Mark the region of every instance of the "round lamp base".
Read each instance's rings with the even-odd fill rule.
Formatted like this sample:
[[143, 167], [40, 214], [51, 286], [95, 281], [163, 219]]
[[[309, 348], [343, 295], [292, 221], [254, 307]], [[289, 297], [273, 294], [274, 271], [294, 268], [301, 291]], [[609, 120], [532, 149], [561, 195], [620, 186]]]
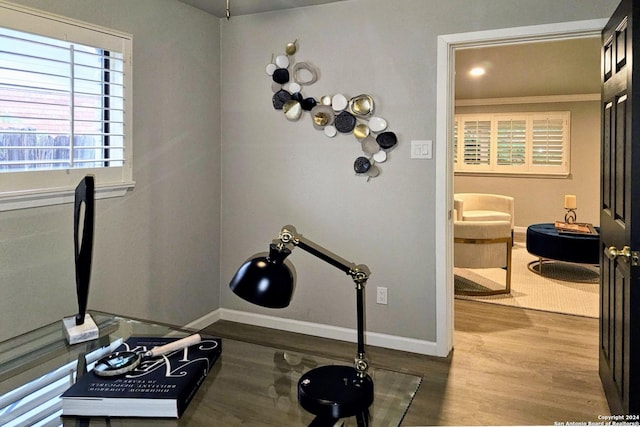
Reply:
[[350, 366], [330, 365], [313, 369], [302, 375], [298, 383], [298, 401], [304, 409], [313, 414], [322, 417], [338, 419], [368, 413], [368, 409], [374, 399], [374, 382], [368, 374], [363, 377], [358, 376], [356, 369]]

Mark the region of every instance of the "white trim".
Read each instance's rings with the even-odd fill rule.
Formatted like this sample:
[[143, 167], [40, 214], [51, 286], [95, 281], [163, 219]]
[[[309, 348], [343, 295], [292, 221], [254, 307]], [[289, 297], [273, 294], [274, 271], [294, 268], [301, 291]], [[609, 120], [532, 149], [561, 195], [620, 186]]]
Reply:
[[70, 18], [69, 17], [22, 5], [14, 3], [4, 0], [0, 0], [0, 8], [7, 9], [4, 11], [13, 11], [28, 15], [34, 16], [38, 18], [43, 18], [54, 21], [72, 25], [93, 31], [97, 31], [122, 38], [131, 39], [132, 35], [128, 33], [86, 22]]
[[[357, 332], [355, 329], [345, 328], [267, 315], [227, 309], [219, 309], [190, 323], [187, 327], [194, 329], [201, 329], [218, 320], [224, 320], [285, 331], [356, 343]], [[429, 355], [437, 355], [436, 343], [427, 341], [372, 332], [365, 332], [365, 339], [366, 345], [375, 346], [420, 354]]]
[[486, 176], [495, 177], [524, 178], [560, 179], [565, 179], [571, 176], [571, 172], [561, 173], [548, 173], [544, 174], [535, 172], [513, 172], [491, 171], [481, 171], [483, 170], [473, 171], [468, 170], [466, 171], [457, 170], [454, 172], [456, 176], [477, 176], [488, 177]]
[[553, 40], [579, 38], [599, 36], [602, 30], [608, 21], [606, 18], [589, 20], [565, 22], [489, 30], [464, 33], [443, 35], [439, 36], [450, 48], [458, 48], [485, 47], [495, 45], [520, 44]]
[[591, 20], [566, 22], [437, 36], [437, 43], [436, 156], [435, 244], [436, 292], [436, 346], [438, 355], [446, 355], [453, 345], [453, 275], [452, 260], [453, 254], [452, 243], [453, 237], [451, 215], [453, 171], [450, 145], [454, 105], [453, 77], [455, 53], [455, 48], [485, 46], [503, 44], [525, 43], [555, 39], [563, 39], [599, 36], [608, 19], [596, 19]]
[[514, 226], [514, 229], [513, 227], [514, 234], [526, 234], [528, 227], [522, 226]]
[[[454, 99], [453, 82], [449, 74], [449, 68], [454, 60], [448, 39], [444, 36], [439, 36], [437, 42], [437, 57], [436, 140], [435, 157], [436, 161], [435, 194], [435, 242], [434, 249], [435, 253], [436, 313], [436, 334], [437, 356], [446, 357], [453, 347], [453, 242], [452, 236], [453, 221], [453, 154], [448, 142], [452, 139], [454, 109], [449, 100]], [[444, 124], [441, 116], [444, 112]]]
[[[221, 319], [286, 331], [351, 342], [356, 342], [357, 333], [356, 329], [345, 328], [273, 316], [227, 309], [221, 309]], [[372, 332], [365, 332], [365, 344], [427, 355], [436, 355], [436, 347], [434, 342], [420, 340]]]
[[210, 312], [199, 318], [192, 321], [184, 326], [185, 329], [197, 330], [201, 330], [214, 323], [222, 319], [222, 309], [217, 309], [217, 310]]
[[[47, 189], [43, 189], [17, 192], [13, 193], [3, 193], [0, 199], [0, 212], [5, 211], [53, 205], [69, 203], [73, 203], [75, 199], [75, 187], [67, 187], [69, 188]], [[135, 187], [135, 182], [126, 182], [101, 186], [97, 186], [95, 190], [95, 198], [96, 200], [123, 196]]]
[[508, 97], [498, 98], [470, 99], [455, 99], [455, 106], [474, 106], [497, 105], [530, 104], [555, 103], [576, 102], [581, 102], [600, 101], [601, 97], [601, 93], [592, 93], [588, 94], [555, 95], [545, 96]]

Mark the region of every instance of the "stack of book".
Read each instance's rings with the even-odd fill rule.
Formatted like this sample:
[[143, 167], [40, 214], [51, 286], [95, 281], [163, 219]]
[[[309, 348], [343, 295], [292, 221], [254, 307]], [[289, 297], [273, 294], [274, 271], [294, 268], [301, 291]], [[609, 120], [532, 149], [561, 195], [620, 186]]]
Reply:
[[591, 235], [598, 235], [597, 231], [593, 225], [589, 223], [571, 223], [556, 221], [555, 223], [555, 227], [558, 232], [562, 234], [568, 234]]
[[[219, 338], [202, 336], [202, 341], [198, 344], [161, 356], [143, 359], [135, 369], [121, 375], [110, 377], [100, 376], [90, 371], [79, 377], [76, 383], [61, 395], [63, 416], [150, 417], [180, 418], [200, 386], [221, 354], [222, 344]], [[115, 351], [146, 351], [173, 341], [179, 338], [139, 337], [130, 337]]]

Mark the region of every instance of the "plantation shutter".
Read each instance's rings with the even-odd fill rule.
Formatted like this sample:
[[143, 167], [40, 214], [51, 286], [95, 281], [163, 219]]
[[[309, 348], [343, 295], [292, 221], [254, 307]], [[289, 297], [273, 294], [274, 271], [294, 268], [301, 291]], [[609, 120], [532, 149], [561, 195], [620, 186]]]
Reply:
[[526, 158], [526, 119], [501, 120], [497, 119], [497, 165], [520, 166], [524, 166]]
[[560, 118], [547, 118], [543, 119], [534, 119], [532, 133], [532, 161], [533, 165], [542, 166], [561, 166], [564, 161], [564, 121]]
[[459, 134], [458, 128], [459, 130], [459, 122], [458, 120], [454, 120], [453, 139], [453, 154], [454, 168], [458, 161], [458, 150], [459, 146], [458, 142]]
[[491, 161], [490, 147], [491, 143], [491, 120], [470, 120], [463, 122], [464, 131], [463, 152], [463, 162], [467, 165], [489, 165]]

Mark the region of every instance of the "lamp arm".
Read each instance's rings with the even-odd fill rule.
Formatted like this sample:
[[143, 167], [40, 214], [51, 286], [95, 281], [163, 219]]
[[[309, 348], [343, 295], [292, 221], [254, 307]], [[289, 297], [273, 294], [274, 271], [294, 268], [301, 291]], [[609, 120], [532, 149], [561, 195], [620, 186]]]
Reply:
[[299, 247], [309, 253], [339, 269], [351, 277], [357, 286], [364, 286], [369, 277], [369, 273], [367, 267], [362, 265], [356, 265], [333, 253], [319, 246], [313, 242], [299, 234], [295, 230], [292, 226], [286, 226], [282, 228], [279, 237], [280, 245], [284, 246], [290, 244]]
[[356, 286], [357, 322], [357, 353], [354, 362], [354, 366], [359, 376], [364, 377], [367, 373], [369, 363], [365, 355], [364, 338], [364, 287], [370, 275], [368, 268], [363, 265], [355, 265], [319, 246], [298, 234], [293, 226], [284, 226], [280, 232], [278, 245], [281, 251], [288, 245], [293, 245], [299, 247], [309, 253], [341, 270], [351, 277]]

